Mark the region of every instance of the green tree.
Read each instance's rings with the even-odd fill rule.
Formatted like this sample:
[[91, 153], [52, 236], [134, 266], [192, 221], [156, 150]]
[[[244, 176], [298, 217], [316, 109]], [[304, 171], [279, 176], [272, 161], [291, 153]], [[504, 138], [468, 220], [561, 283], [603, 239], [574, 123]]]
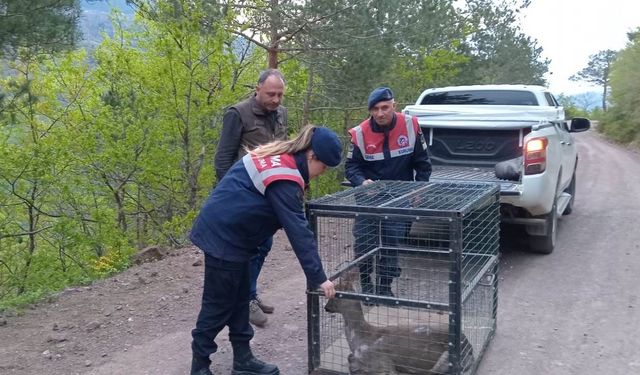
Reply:
[[[55, 74], [51, 68], [57, 69], [53, 61], [23, 50], [19, 59], [9, 65], [13, 74], [3, 80], [9, 98], [0, 123], [0, 215], [2, 226], [0, 233], [0, 264], [5, 265], [0, 271], [0, 297], [31, 298], [49, 290], [56, 290], [70, 283], [88, 279], [87, 258], [81, 255], [82, 243], [87, 237], [83, 238], [81, 230], [73, 231], [71, 223], [77, 220], [81, 223], [88, 219], [85, 208], [71, 205], [65, 198], [70, 195], [81, 196], [82, 192], [72, 183], [78, 180], [74, 176], [75, 157], [70, 151], [68, 108], [74, 105], [82, 86], [82, 79], [72, 83], [67, 79], [77, 75], [61, 72], [76, 65], [71, 61], [84, 60], [81, 54], [72, 55]], [[75, 73], [81, 72], [84, 67], [74, 67]], [[67, 81], [66, 87], [62, 84], [63, 78]]]
[[612, 50], [603, 50], [590, 56], [587, 66], [575, 74], [570, 77], [570, 80], [577, 81], [587, 81], [602, 87], [603, 92], [602, 105], [603, 110], [607, 111], [607, 99], [610, 82], [609, 81], [611, 69], [611, 66], [616, 57], [617, 52]]
[[182, 244], [196, 209], [213, 184], [213, 173], [209, 163], [215, 150], [218, 128], [212, 125], [212, 119], [219, 118], [224, 108], [238, 98], [231, 88], [237, 77], [235, 55], [225, 42], [231, 37], [218, 26], [219, 32], [202, 33], [200, 27], [203, 17], [202, 8], [195, 7], [184, 17], [167, 22], [140, 21], [129, 30], [117, 27], [113, 37], [107, 37], [91, 60], [82, 52], [67, 53], [55, 58], [25, 55], [11, 64], [11, 74], [0, 83], [6, 92], [3, 110], [0, 114], [0, 300], [29, 299], [49, 290], [56, 290], [66, 285], [120, 270], [127, 265], [129, 255], [137, 248], [152, 243]]
[[[323, 21], [345, 10], [336, 6], [325, 14], [319, 15], [311, 15], [306, 12], [306, 6], [312, 2], [288, 0], [270, 0], [266, 1], [256, 0], [228, 1], [207, 0], [190, 4], [191, 9], [200, 8], [207, 14], [201, 25], [204, 32], [208, 31], [211, 24], [221, 19], [225, 19], [224, 27], [228, 32], [248, 41], [251, 45], [262, 49], [265, 53], [268, 68], [278, 68], [280, 62], [290, 58], [290, 54], [296, 54], [305, 50], [316, 48], [312, 45], [302, 46], [301, 40], [305, 39], [308, 34], [317, 34], [316, 29], [322, 27]], [[172, 7], [161, 6], [165, 0], [129, 0], [139, 11], [146, 18], [157, 20], [182, 17], [186, 11], [179, 1], [173, 3]]]
[[611, 74], [610, 78], [611, 90], [611, 107], [606, 116], [604, 129], [606, 133], [615, 139], [622, 142], [640, 142], [640, 72], [637, 68], [640, 64], [640, 36], [636, 35], [635, 39], [628, 44], [623, 50], [618, 53], [617, 57], [611, 66]]
[[455, 74], [455, 67], [458, 61], [457, 46], [463, 37], [458, 17], [451, 1], [416, 1], [412, 0], [363, 2], [345, 0], [336, 5], [332, 2], [318, 1], [308, 5], [307, 11], [313, 14], [326, 14], [334, 7], [350, 10], [337, 14], [324, 22], [322, 36], [314, 37], [309, 43], [320, 43], [328, 49], [309, 51], [300, 57], [313, 72], [318, 93], [313, 100], [311, 107], [334, 108], [338, 114], [343, 111], [345, 127], [349, 127], [366, 115], [366, 97], [372, 88], [385, 84], [393, 87], [399, 101], [414, 100], [418, 93], [425, 85], [448, 81], [450, 76]]
[[81, 13], [80, 0], [0, 0], [0, 55], [15, 56], [19, 48], [27, 48], [39, 53], [48, 53], [72, 48], [79, 39], [78, 22]]
[[542, 48], [537, 45], [537, 41], [522, 32], [518, 23], [518, 13], [529, 5], [529, 0], [467, 0], [466, 5], [462, 10], [469, 33], [465, 46], [468, 52], [469, 60], [458, 81], [467, 84], [511, 84], [516, 83], [545, 85], [544, 75], [548, 70], [549, 61], [542, 58]]
[[[91, 112], [97, 114], [91, 125], [99, 136], [88, 135], [87, 143], [98, 141], [95, 154], [88, 154], [92, 173], [99, 172], [95, 180], [103, 182], [118, 213], [119, 227], [137, 239], [138, 248], [144, 246], [148, 241], [161, 238], [174, 244], [181, 243], [191, 218], [200, 201], [214, 183], [210, 162], [215, 149], [218, 127], [212, 127], [212, 120], [219, 118], [224, 107], [236, 101], [239, 93], [233, 93], [233, 83], [236, 78], [234, 55], [226, 43], [230, 36], [220, 27], [208, 33], [201, 33], [202, 22], [207, 16], [198, 2], [180, 1], [184, 16], [165, 19], [161, 22], [148, 19], [139, 19], [136, 30], [117, 29], [114, 38], [107, 38], [96, 54], [99, 92], [94, 95], [101, 99], [93, 103]], [[176, 2], [165, 1], [156, 3], [165, 14], [175, 6]]]

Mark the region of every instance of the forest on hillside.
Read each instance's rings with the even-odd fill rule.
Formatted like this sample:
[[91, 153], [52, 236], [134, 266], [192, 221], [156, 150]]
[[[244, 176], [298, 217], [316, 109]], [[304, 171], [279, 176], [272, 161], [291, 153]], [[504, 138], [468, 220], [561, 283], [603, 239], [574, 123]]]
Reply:
[[[293, 134], [306, 123], [324, 124], [342, 134], [366, 116], [366, 98], [371, 89], [382, 84], [392, 87], [400, 104], [410, 102], [425, 88], [444, 85], [495, 83], [543, 84], [548, 62], [542, 58], [537, 41], [522, 33], [517, 21], [518, 11], [528, 4], [528, 0], [313, 0], [225, 1], [217, 0], [128, 0], [136, 16], [111, 12], [110, 33], [103, 33], [99, 45], [83, 45], [79, 28], [80, 2], [75, 0], [46, 1], [3, 0], [0, 4], [0, 46], [1, 60], [0, 95], [0, 309], [26, 302], [71, 284], [86, 283], [126, 268], [133, 253], [149, 245], [178, 246], [188, 245], [186, 234], [199, 207], [215, 183], [212, 161], [226, 107], [251, 94], [260, 71], [271, 66], [282, 70], [287, 80], [285, 105], [289, 108], [289, 128]], [[311, 191], [316, 197], [339, 189], [340, 169], [314, 183]]]

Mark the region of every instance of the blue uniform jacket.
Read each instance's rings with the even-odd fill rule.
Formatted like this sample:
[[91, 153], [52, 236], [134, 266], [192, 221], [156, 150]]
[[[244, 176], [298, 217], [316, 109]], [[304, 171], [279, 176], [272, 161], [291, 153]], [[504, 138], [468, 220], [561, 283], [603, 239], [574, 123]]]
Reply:
[[[300, 185], [292, 181], [278, 180], [268, 185], [263, 195], [254, 187], [241, 158], [232, 167], [218, 184], [206, 201], [194, 223], [190, 235], [191, 241], [204, 252], [214, 257], [229, 261], [242, 262], [247, 261], [257, 254], [256, 248], [275, 233], [278, 229], [283, 228], [304, 271], [309, 287], [315, 288], [327, 280], [318, 252], [316, 240], [304, 213], [304, 192]], [[294, 154], [296, 166], [306, 185], [309, 180], [308, 170], [305, 153]]]
[[399, 114], [396, 113], [392, 121], [391, 127], [385, 130], [375, 123], [372, 117], [370, 120], [371, 131], [384, 138], [383, 148], [384, 160], [365, 160], [360, 150], [352, 143], [350, 146], [350, 151], [345, 163], [345, 171], [346, 177], [353, 186], [360, 186], [365, 179], [378, 180], [423, 181], [428, 181], [431, 174], [431, 162], [424, 144], [422, 133], [419, 134], [419, 138], [416, 142], [413, 152], [400, 156], [392, 157], [389, 148], [389, 130], [396, 126], [396, 120]]

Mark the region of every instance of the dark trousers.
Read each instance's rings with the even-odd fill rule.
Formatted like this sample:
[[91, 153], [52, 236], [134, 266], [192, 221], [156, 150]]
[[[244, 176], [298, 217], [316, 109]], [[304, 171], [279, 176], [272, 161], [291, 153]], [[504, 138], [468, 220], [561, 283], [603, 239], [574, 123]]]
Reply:
[[257, 250], [258, 254], [251, 259], [251, 273], [250, 294], [250, 298], [254, 300], [257, 296], [257, 283], [261, 269], [265, 261], [265, 259], [272, 247], [273, 241], [273, 237], [271, 237], [258, 247]]
[[252, 339], [254, 332], [249, 322], [250, 262], [231, 262], [212, 257], [205, 254], [205, 270], [202, 303], [196, 326], [192, 331], [192, 351], [195, 359], [204, 367], [210, 364], [209, 356], [217, 350], [215, 339], [217, 335], [225, 326], [229, 326], [229, 338], [232, 343], [247, 343]]

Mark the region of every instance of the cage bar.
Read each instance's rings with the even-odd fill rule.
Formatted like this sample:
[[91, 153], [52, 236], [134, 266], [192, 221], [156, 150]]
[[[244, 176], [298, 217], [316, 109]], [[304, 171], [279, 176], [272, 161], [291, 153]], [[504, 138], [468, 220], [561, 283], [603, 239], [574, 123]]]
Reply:
[[329, 303], [319, 292], [310, 291], [308, 295], [309, 374], [368, 374], [387, 373], [474, 374], [496, 327], [498, 259], [499, 255], [499, 187], [490, 183], [378, 181], [372, 184], [346, 190], [309, 202], [306, 212], [317, 238], [323, 265], [329, 277], [338, 284], [338, 296]]

